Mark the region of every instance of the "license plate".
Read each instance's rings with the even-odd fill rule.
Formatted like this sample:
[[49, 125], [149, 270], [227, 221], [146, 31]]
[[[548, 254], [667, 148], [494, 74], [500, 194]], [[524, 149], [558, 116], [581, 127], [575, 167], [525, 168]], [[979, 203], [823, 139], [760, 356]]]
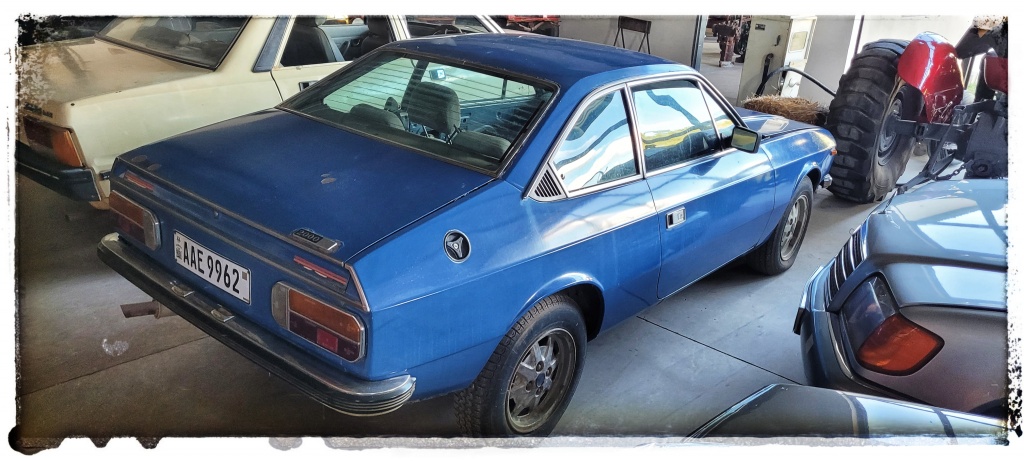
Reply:
[[179, 232], [174, 232], [174, 253], [176, 262], [220, 289], [248, 304], [250, 303], [250, 271], [206, 248]]

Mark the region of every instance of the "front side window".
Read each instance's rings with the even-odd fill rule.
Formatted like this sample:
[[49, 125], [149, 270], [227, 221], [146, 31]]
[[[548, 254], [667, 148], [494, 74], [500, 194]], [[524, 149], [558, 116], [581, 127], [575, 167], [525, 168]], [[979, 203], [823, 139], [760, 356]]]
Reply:
[[97, 37], [110, 40], [144, 52], [163, 56], [201, 66], [211, 68], [217, 67], [240, 32], [246, 21], [245, 17], [210, 17], [206, 16], [194, 17], [179, 16], [177, 17], [134, 17], [118, 18], [112, 21], [105, 29], [98, 33]]
[[553, 88], [544, 84], [431, 58], [388, 52], [349, 66], [342, 72], [284, 102], [281, 108], [298, 112], [334, 125], [357, 131], [459, 164], [491, 172], [496, 171], [514, 143], [553, 94]]
[[638, 128], [641, 138], [646, 168], [650, 172], [684, 162], [719, 150], [721, 146], [718, 135], [703, 92], [694, 82], [684, 80], [653, 83], [632, 88]]
[[553, 155], [551, 162], [557, 174], [568, 191], [572, 192], [629, 177], [638, 174], [631, 135], [621, 92], [615, 91], [591, 101], [578, 115], [572, 127]]

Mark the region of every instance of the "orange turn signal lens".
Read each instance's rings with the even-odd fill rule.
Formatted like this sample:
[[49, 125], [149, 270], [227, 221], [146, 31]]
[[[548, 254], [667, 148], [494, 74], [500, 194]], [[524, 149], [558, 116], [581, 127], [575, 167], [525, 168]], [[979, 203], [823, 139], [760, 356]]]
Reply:
[[66, 130], [54, 130], [51, 134], [51, 142], [54, 152], [61, 163], [71, 166], [79, 167], [83, 166], [81, 159], [75, 146], [70, 132]]
[[908, 320], [899, 313], [885, 319], [871, 334], [859, 348], [856, 355], [859, 363], [866, 368], [881, 373], [900, 375], [910, 374], [918, 370], [940, 351], [944, 343], [940, 337]]
[[332, 307], [295, 290], [290, 290], [288, 300], [290, 310], [318, 323], [326, 328], [355, 343], [360, 343], [362, 328], [357, 319], [352, 315]]
[[350, 361], [358, 360], [362, 355], [362, 346], [364, 334], [364, 328], [359, 318], [350, 313], [314, 298], [280, 282], [273, 287], [271, 308], [274, 319], [282, 327], [312, 343], [340, 357]]
[[58, 161], [63, 164], [68, 166], [79, 167], [83, 166], [81, 158], [76, 147], [70, 130], [39, 122], [29, 118], [25, 118], [23, 122], [24, 128], [27, 136], [30, 141], [53, 151]]

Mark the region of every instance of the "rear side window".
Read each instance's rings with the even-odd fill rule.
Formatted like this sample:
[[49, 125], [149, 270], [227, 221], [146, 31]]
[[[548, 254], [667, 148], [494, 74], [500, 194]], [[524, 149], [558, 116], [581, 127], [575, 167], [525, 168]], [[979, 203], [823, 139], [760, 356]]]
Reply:
[[243, 17], [175, 16], [173, 17], [128, 17], [115, 19], [96, 36], [100, 38], [111, 40], [143, 52], [163, 56], [208, 68], [215, 68], [219, 65], [245, 24], [247, 19]]
[[557, 174], [569, 193], [637, 175], [638, 171], [635, 159], [631, 135], [621, 92], [615, 91], [591, 101], [579, 114], [568, 134], [552, 157], [552, 163]]

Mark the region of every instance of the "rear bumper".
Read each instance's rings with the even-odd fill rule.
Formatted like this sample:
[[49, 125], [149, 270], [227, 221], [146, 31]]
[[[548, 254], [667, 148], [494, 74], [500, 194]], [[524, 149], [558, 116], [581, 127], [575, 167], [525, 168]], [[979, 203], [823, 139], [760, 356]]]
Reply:
[[32, 148], [21, 142], [16, 142], [16, 171], [36, 182], [69, 198], [82, 201], [97, 201], [101, 200], [98, 188], [92, 170], [84, 167], [71, 167], [60, 163], [35, 152]]
[[407, 374], [379, 381], [369, 381], [354, 377], [328, 365], [272, 334], [253, 322], [232, 315], [224, 308], [203, 295], [182, 284], [142, 253], [122, 242], [116, 233], [102, 238], [97, 251], [102, 261], [162, 304], [224, 344], [298, 388], [316, 400], [337, 411], [356, 416], [369, 416], [387, 413], [397, 409], [410, 399], [415, 387], [415, 379]]

